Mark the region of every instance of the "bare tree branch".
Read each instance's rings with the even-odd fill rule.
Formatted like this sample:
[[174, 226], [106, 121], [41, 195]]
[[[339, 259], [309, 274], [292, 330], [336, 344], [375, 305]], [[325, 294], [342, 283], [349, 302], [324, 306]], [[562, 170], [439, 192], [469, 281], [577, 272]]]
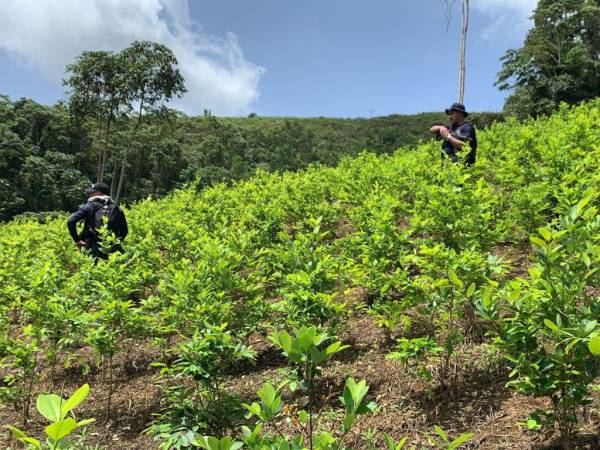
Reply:
[[444, 15], [445, 13], [446, 23], [446, 32], [448, 33], [452, 18], [452, 8], [456, 1], [457, 0], [442, 0], [444, 4], [445, 8]]

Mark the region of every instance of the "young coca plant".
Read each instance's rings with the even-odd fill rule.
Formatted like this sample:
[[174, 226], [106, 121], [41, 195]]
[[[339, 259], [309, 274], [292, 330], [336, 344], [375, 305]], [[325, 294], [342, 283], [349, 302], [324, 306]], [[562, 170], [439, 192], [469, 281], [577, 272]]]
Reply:
[[520, 393], [549, 398], [552, 405], [552, 411], [536, 411], [529, 420], [532, 427], [556, 425], [560, 433], [563, 447], [568, 450], [576, 448], [577, 409], [590, 403], [590, 385], [599, 373], [600, 363], [589, 353], [589, 348], [596, 349], [600, 306], [596, 299], [588, 294], [588, 286], [598, 284], [598, 274], [595, 265], [600, 255], [598, 243], [600, 223], [596, 208], [588, 205], [594, 197], [588, 196], [572, 207], [563, 215], [557, 228], [540, 228], [538, 235], [530, 237], [534, 249], [533, 264], [529, 269], [530, 280], [518, 279], [510, 282], [504, 291], [501, 299], [494, 301], [492, 296], [486, 297], [481, 309], [484, 315], [496, 323], [495, 344], [513, 365], [508, 385]]
[[[476, 286], [472, 283], [469, 288], [465, 289], [464, 284], [453, 270], [448, 270], [448, 277], [433, 281], [429, 286], [430, 294], [437, 305], [439, 317], [439, 328], [438, 335], [433, 338], [428, 337], [411, 339], [403, 338], [397, 340], [397, 351], [390, 353], [387, 357], [391, 359], [397, 359], [404, 363], [411, 361], [416, 363], [417, 373], [428, 378], [434, 376], [442, 389], [446, 388], [451, 381], [449, 372], [451, 361], [455, 351], [456, 344], [462, 340], [462, 334], [460, 326], [460, 319], [462, 312], [462, 302], [472, 296]], [[437, 361], [432, 371], [427, 365], [427, 357], [436, 357]]]
[[474, 433], [465, 433], [453, 439], [452, 439], [444, 429], [438, 425], [434, 425], [434, 430], [437, 436], [428, 436], [428, 440], [430, 444], [434, 446], [433, 448], [441, 450], [455, 450], [459, 449], [462, 445], [473, 439]]
[[[339, 437], [335, 438], [331, 432], [323, 431], [318, 432], [311, 427], [310, 414], [303, 410], [298, 411], [293, 417], [289, 417], [291, 410], [286, 407], [278, 389], [267, 382], [258, 393], [261, 403], [254, 402], [250, 405], [244, 404], [245, 408], [249, 411], [248, 418], [254, 417], [257, 422], [254, 429], [242, 427], [243, 434], [240, 441], [229, 438], [218, 439], [214, 437], [204, 436], [197, 439], [197, 444], [202, 448], [209, 450], [233, 449], [244, 448], [251, 450], [278, 449], [283, 450], [349, 450], [343, 445], [358, 416], [375, 410], [377, 405], [373, 402], [367, 402], [366, 398], [369, 388], [364, 380], [357, 382], [352, 378], [347, 378], [342, 395], [339, 399], [344, 409], [344, 419], [340, 425]], [[288, 417], [296, 430], [295, 434], [291, 436], [284, 434], [277, 425]], [[275, 432], [267, 432], [262, 430], [268, 426]]]
[[283, 355], [295, 366], [294, 375], [300, 382], [301, 390], [309, 392], [310, 401], [314, 392], [316, 379], [321, 373], [321, 365], [329, 359], [333, 355], [349, 347], [348, 345], [344, 345], [339, 341], [333, 341], [333, 338], [324, 332], [320, 333], [316, 327], [303, 327], [294, 330], [294, 337], [290, 336], [286, 331], [279, 331], [268, 337], [273, 343], [283, 351]]
[[223, 375], [235, 364], [243, 360], [253, 360], [254, 352], [235, 338], [227, 329], [227, 323], [217, 326], [206, 324], [204, 330], [195, 334], [193, 338], [179, 345], [175, 350], [176, 358], [172, 364], [154, 363], [153, 366], [160, 367], [160, 380], [165, 394], [163, 400], [164, 407], [148, 431], [158, 439], [162, 441], [161, 448], [168, 449], [187, 448], [197, 433], [209, 431], [220, 434], [231, 428], [242, 411], [234, 398], [227, 393], [223, 387]]
[[51, 423], [45, 428], [45, 432], [48, 436], [44, 444], [35, 438], [26, 435], [24, 432], [13, 426], [7, 426], [10, 430], [15, 438], [27, 445], [29, 449], [43, 449], [56, 450], [69, 448], [69, 442], [66, 438], [74, 431], [93, 423], [96, 419], [88, 419], [77, 421], [72, 411], [87, 398], [89, 391], [89, 385], [85, 384], [78, 389], [66, 400], [55, 394], [47, 394], [39, 395], [37, 399], [36, 406], [40, 414]]
[[0, 387], [0, 398], [6, 402], [11, 403], [15, 409], [21, 413], [22, 420], [25, 425], [29, 417], [30, 404], [36, 383], [39, 379], [40, 333], [35, 331], [33, 325], [28, 325], [22, 329], [23, 339], [16, 337], [5, 337], [2, 343], [4, 356], [0, 361], [0, 367], [8, 370], [8, 374], [2, 378], [6, 386]]

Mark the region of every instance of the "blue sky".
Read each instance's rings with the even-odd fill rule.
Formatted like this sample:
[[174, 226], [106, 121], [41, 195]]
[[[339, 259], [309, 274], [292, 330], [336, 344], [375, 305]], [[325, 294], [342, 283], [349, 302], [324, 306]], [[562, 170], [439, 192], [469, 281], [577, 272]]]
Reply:
[[[148, 39], [163, 42], [172, 48], [178, 58], [190, 92], [175, 106], [192, 115], [209, 108], [218, 115], [243, 115], [252, 112], [267, 116], [315, 116], [356, 117], [440, 110], [455, 100], [457, 95], [460, 11], [456, 4], [450, 29], [446, 31], [443, 0], [306, 0], [299, 2], [280, 0], [48, 0], [42, 3], [35, 0], [3, 0], [0, 6], [0, 91], [14, 98], [25, 96], [50, 105], [62, 96], [63, 66], [82, 50], [119, 49], [135, 39]], [[530, 24], [527, 19], [535, 5], [536, 0], [471, 0], [471, 17], [467, 53], [466, 105], [471, 111], [501, 110], [505, 94], [492, 85], [500, 66], [499, 58], [509, 48], [520, 47]]]

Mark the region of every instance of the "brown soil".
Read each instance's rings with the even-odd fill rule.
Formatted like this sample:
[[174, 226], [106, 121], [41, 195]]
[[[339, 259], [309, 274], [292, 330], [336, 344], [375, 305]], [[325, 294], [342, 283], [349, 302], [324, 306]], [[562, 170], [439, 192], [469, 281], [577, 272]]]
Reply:
[[[550, 405], [544, 400], [518, 395], [505, 387], [508, 368], [484, 341], [468, 343], [459, 348], [453, 361], [449, 386], [443, 389], [434, 381], [418, 377], [412, 370], [384, 357], [392, 349], [382, 329], [376, 326], [372, 317], [365, 314], [357, 314], [349, 319], [340, 338], [351, 347], [338, 355], [324, 368], [320, 392], [327, 398], [321, 418], [322, 427], [337, 430], [342, 416], [337, 397], [341, 394], [346, 377], [365, 378], [370, 386], [368, 397], [379, 404], [378, 412], [361, 416], [345, 444], [355, 450], [367, 449], [362, 434], [371, 428], [378, 431], [375, 448], [384, 448], [382, 438], [384, 432], [398, 439], [408, 435], [411, 444], [423, 449], [434, 424], [440, 424], [452, 437], [467, 432], [474, 432], [474, 439], [467, 448], [485, 450], [547, 450], [560, 448], [557, 433], [529, 431], [518, 425], [535, 409], [547, 409]], [[108, 388], [89, 348], [81, 348], [74, 354], [69, 369], [58, 364], [52, 378], [50, 367], [44, 370], [41, 383], [36, 386], [36, 393], [51, 392], [69, 394], [86, 381], [92, 388], [88, 399], [77, 411], [78, 419], [93, 417], [98, 421], [89, 427], [86, 443], [103, 445], [110, 449], [158, 449], [158, 444], [143, 432], [152, 421], [152, 413], [159, 410], [160, 391], [154, 384], [157, 370], [149, 364], [162, 359], [161, 351], [147, 343], [130, 342], [128, 352], [115, 356], [113, 374], [115, 386], [109, 420], [104, 420]], [[255, 362], [237, 368], [227, 375], [225, 387], [229, 392], [249, 401], [256, 399], [256, 392], [264, 382], [278, 383], [285, 376], [277, 369], [286, 368], [285, 360], [266, 338], [256, 332], [246, 340], [256, 352]], [[597, 402], [580, 414], [580, 449], [599, 449], [598, 436], [600, 421]], [[495, 253], [512, 260], [515, 267], [527, 267], [528, 254], [504, 248], [496, 248]], [[35, 437], [42, 438], [44, 424], [32, 407], [32, 418], [23, 429]], [[3, 405], [0, 409], [0, 423], [21, 426], [19, 415], [9, 407]], [[357, 288], [347, 293], [351, 303], [355, 305], [365, 302], [365, 289]], [[10, 436], [7, 430], [0, 434], [0, 448], [21, 448]], [[279, 426], [283, 430], [294, 431], [283, 421]], [[526, 276], [526, 270], [520, 268], [522, 276]]]

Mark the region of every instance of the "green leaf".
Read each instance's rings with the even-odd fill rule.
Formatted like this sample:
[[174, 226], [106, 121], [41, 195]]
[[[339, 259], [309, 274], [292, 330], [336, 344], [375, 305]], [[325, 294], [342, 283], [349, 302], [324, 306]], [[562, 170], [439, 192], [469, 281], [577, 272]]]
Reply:
[[535, 236], [531, 236], [530, 239], [530, 240], [532, 243], [533, 244], [541, 249], [547, 248], [546, 247], [546, 245], [544, 241]]
[[578, 202], [577, 206], [579, 210], [583, 210], [593, 199], [594, 198], [594, 194], [590, 194]]
[[547, 319], [544, 319], [544, 324], [550, 329], [556, 332], [559, 332], [560, 330], [556, 324], [555, 324], [551, 321]]
[[448, 273], [448, 277], [449, 279], [452, 283], [453, 284], [459, 288], [463, 288], [464, 285], [462, 281], [461, 281], [453, 270], [449, 270]]
[[58, 441], [70, 434], [74, 430], [77, 428], [77, 423], [73, 418], [69, 417], [69, 418], [57, 422], [50, 425], [45, 428], [45, 431], [48, 436], [55, 441]]
[[212, 436], [202, 436], [198, 441], [201, 447], [207, 450], [220, 450], [220, 443], [218, 439]]
[[391, 436], [386, 433], [384, 436], [384, 440], [388, 450], [395, 450], [395, 444]]
[[543, 237], [545, 241], [551, 241], [552, 239], [552, 232], [548, 229], [544, 227], [540, 227], [538, 230], [539, 234]]
[[475, 283], [471, 283], [468, 288], [466, 294], [467, 297], [471, 297], [475, 293], [476, 287]]
[[60, 412], [61, 416], [60, 418], [64, 419], [68, 413], [70, 411], [78, 406], [82, 402], [86, 399], [89, 393], [90, 388], [87, 382], [78, 389], [62, 404]]
[[10, 425], [6, 425], [6, 426], [11, 432], [15, 438], [20, 439], [26, 438], [27, 436], [24, 432], [19, 429], [15, 427]]
[[472, 439], [474, 435], [472, 434], [474, 433], [466, 433], [461, 435], [452, 441], [449, 445], [448, 450], [454, 450], [464, 443]]
[[354, 414], [348, 414], [344, 417], [343, 422], [343, 429], [344, 433], [348, 433], [351, 428], [354, 422], [355, 418]]
[[11, 431], [15, 438], [19, 440], [24, 443], [28, 444], [38, 449], [42, 448], [40, 441], [34, 438], [28, 436], [23, 432], [17, 428], [9, 425], [6, 427]]
[[434, 429], [443, 441], [447, 443], [449, 439], [448, 440], [448, 436], [444, 430], [439, 426], [438, 425], [434, 425]]
[[313, 435], [313, 443], [316, 449], [317, 448], [326, 449], [336, 442], [336, 441], [330, 434], [326, 432], [323, 432], [317, 435]]
[[88, 418], [90, 419], [85, 419], [78, 422], [77, 423], [77, 427], [83, 427], [95, 422], [96, 420], [93, 418]]
[[408, 437], [403, 437], [398, 443], [396, 446], [396, 450], [401, 450], [403, 448], [407, 441]]
[[528, 419], [526, 423], [527, 427], [529, 430], [533, 430], [538, 428], [538, 424], [537, 420], [531, 418], [529, 419]]
[[304, 424], [308, 423], [310, 419], [310, 415], [308, 412], [304, 410], [300, 410], [298, 413], [299, 421], [303, 424]]
[[591, 353], [596, 356], [600, 355], [600, 334], [594, 334], [590, 340], [588, 347]]
[[59, 396], [55, 394], [43, 394], [38, 396], [36, 403], [36, 406], [41, 415], [51, 422], [58, 422], [62, 419], [61, 414], [61, 406], [65, 401]]

